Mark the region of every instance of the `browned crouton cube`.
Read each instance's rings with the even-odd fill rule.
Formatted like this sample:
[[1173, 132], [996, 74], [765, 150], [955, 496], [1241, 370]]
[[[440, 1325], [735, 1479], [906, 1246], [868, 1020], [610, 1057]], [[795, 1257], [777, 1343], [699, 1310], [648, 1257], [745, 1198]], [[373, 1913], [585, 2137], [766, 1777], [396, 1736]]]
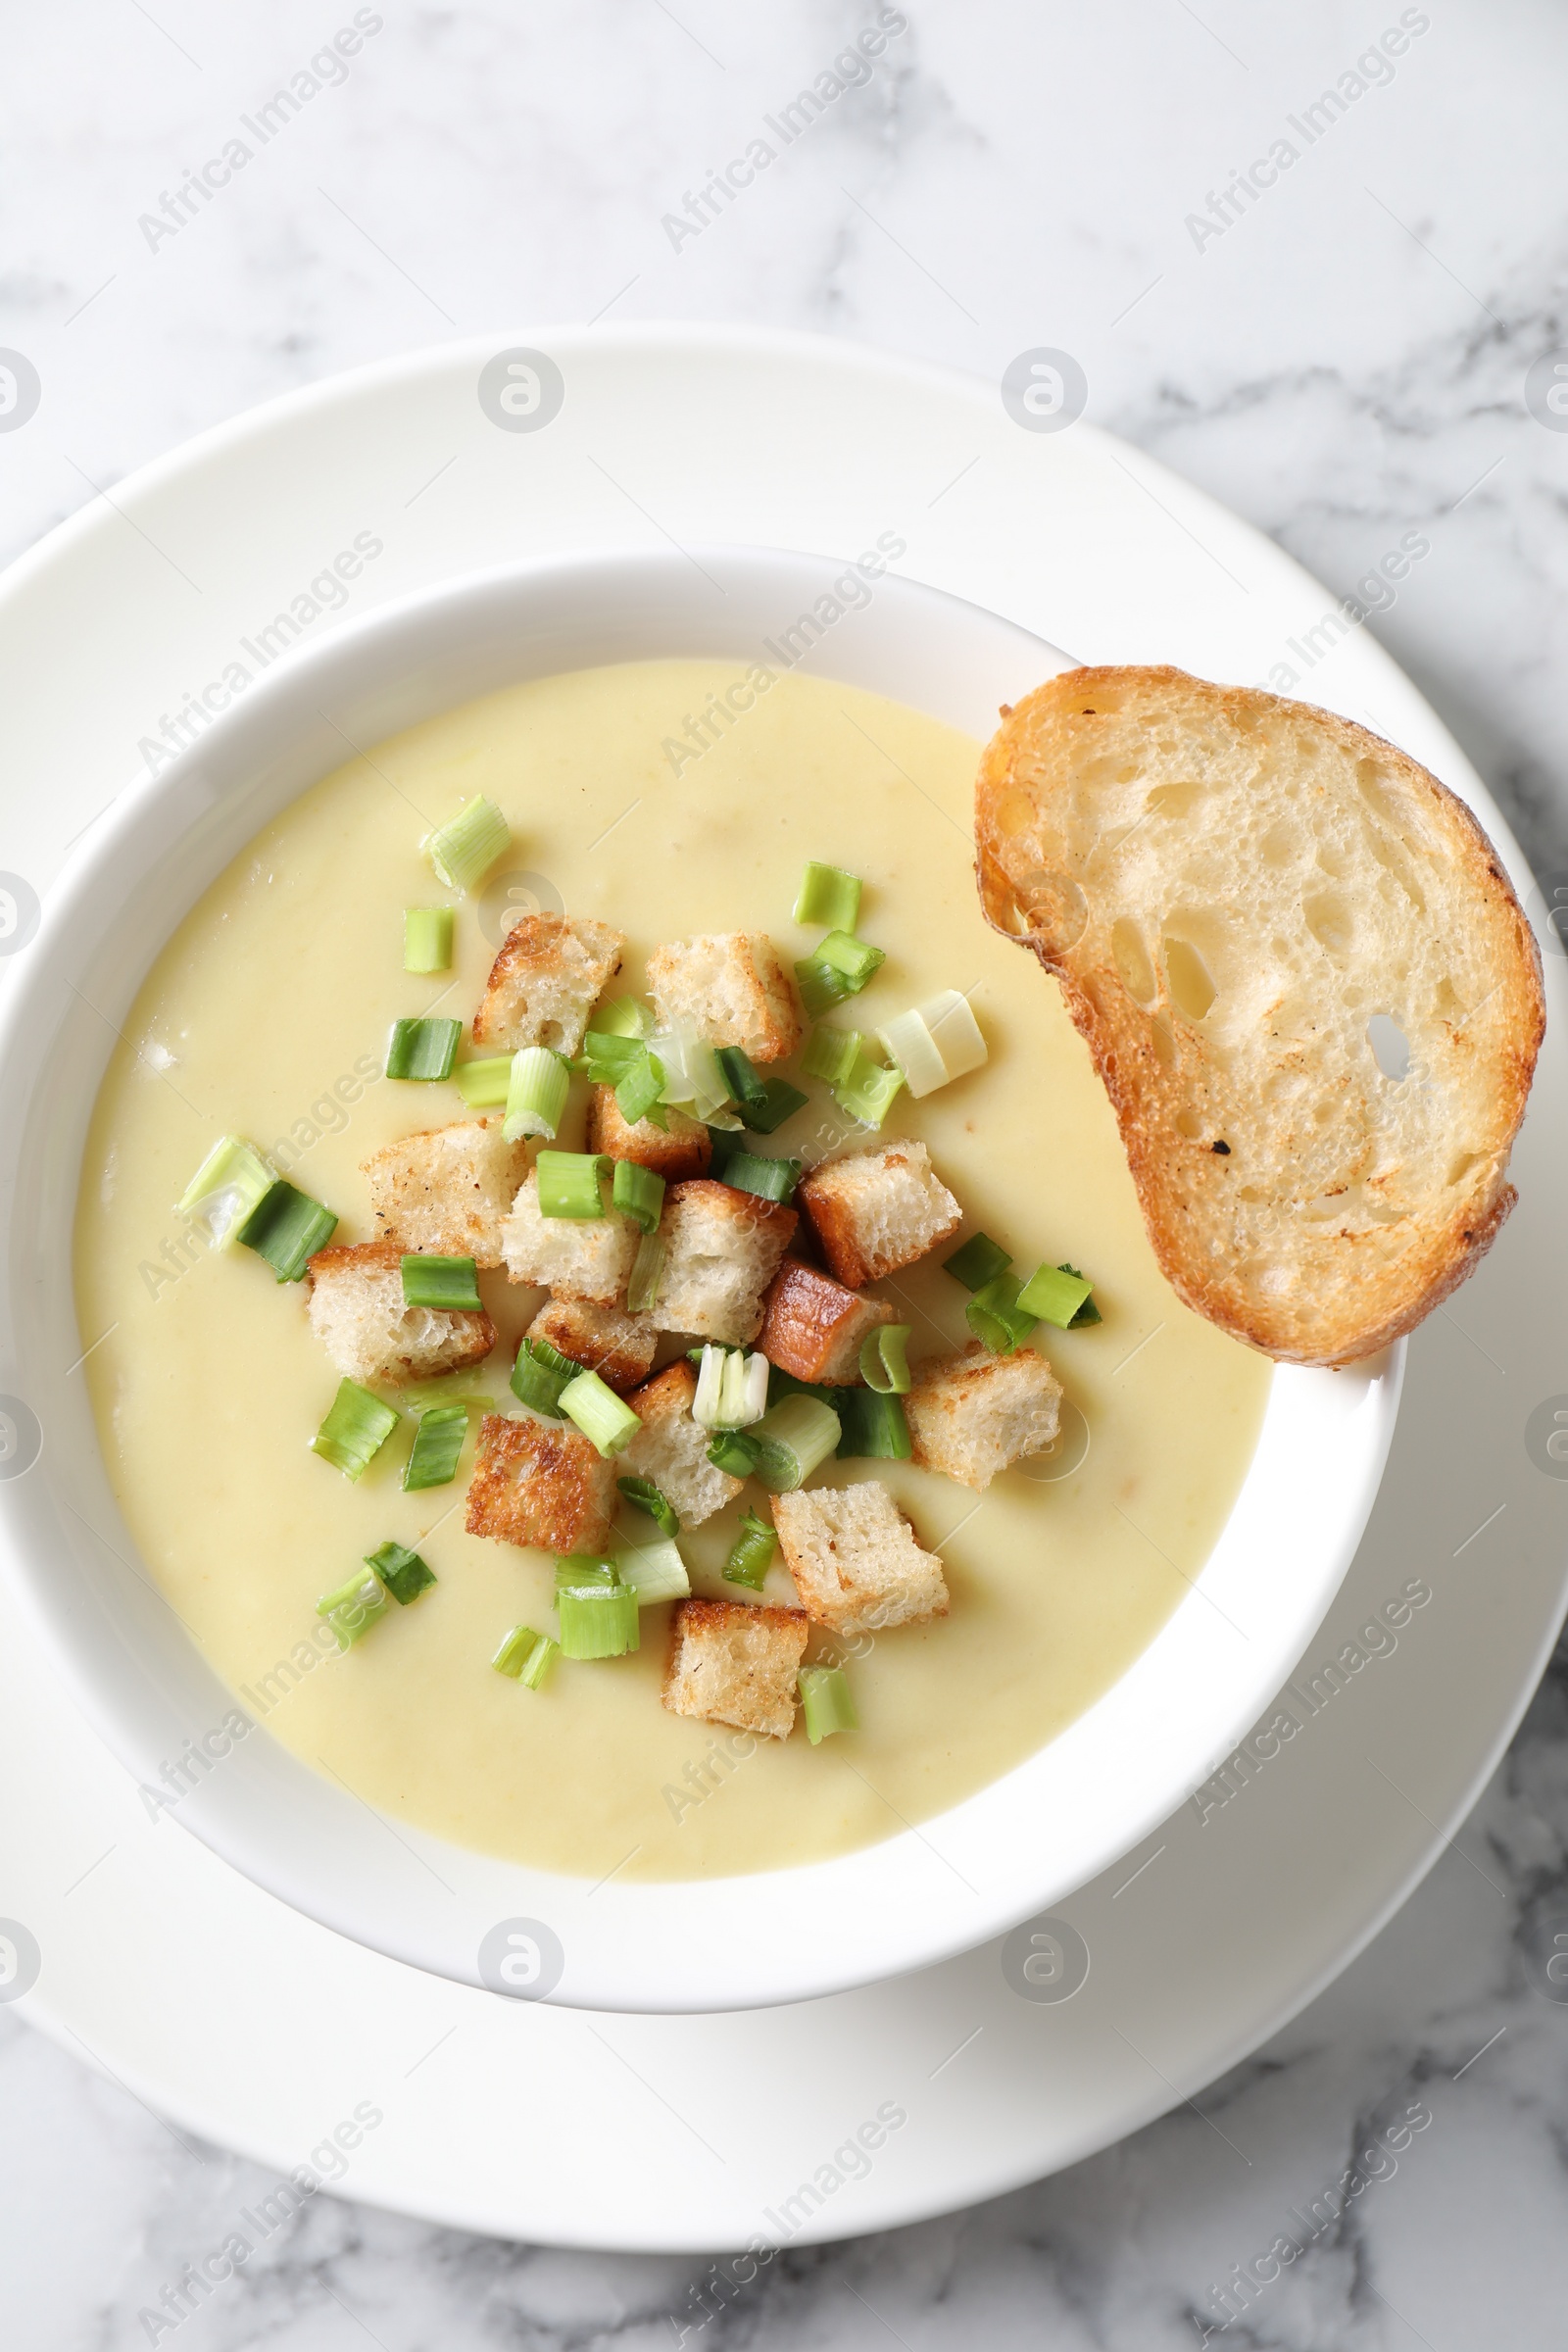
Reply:
[[761, 1327], [764, 1295], [798, 1225], [796, 1213], [784, 1205], [705, 1178], [675, 1185], [666, 1194], [659, 1233], [666, 1249], [657, 1300], [649, 1315], [659, 1328], [730, 1345], [749, 1345]]
[[615, 1158], [632, 1161], [661, 1174], [668, 1183], [705, 1175], [711, 1161], [711, 1142], [707, 1127], [676, 1108], [666, 1106], [667, 1132], [647, 1118], [630, 1125], [622, 1118], [612, 1086], [594, 1086], [588, 1110], [587, 1149]]
[[530, 1323], [526, 1337], [547, 1342], [562, 1354], [595, 1371], [612, 1388], [623, 1393], [647, 1377], [658, 1347], [658, 1333], [646, 1317], [629, 1315], [617, 1306], [571, 1298], [551, 1298]]
[[473, 1256], [479, 1267], [496, 1268], [502, 1263], [501, 1227], [526, 1170], [526, 1145], [506, 1143], [501, 1116], [461, 1122], [412, 1135], [382, 1149], [361, 1165], [368, 1182], [377, 1239], [395, 1242], [403, 1251]]
[[808, 1616], [841, 1633], [874, 1632], [948, 1614], [949, 1600], [940, 1557], [924, 1550], [884, 1486], [868, 1482], [840, 1489], [824, 1488], [780, 1494], [773, 1497], [773, 1518], [783, 1554]]
[[487, 1415], [481, 1420], [465, 1525], [468, 1533], [560, 1555], [601, 1549], [606, 1544], [614, 1501], [614, 1468], [578, 1430], [539, 1419]]
[[600, 1218], [578, 1219], [545, 1216], [540, 1212], [536, 1173], [530, 1172], [517, 1194], [502, 1232], [503, 1254], [510, 1279], [550, 1290], [557, 1298], [575, 1298], [612, 1305], [623, 1297], [640, 1237], [638, 1226], [612, 1209]]
[[486, 1358], [496, 1344], [496, 1330], [487, 1312], [438, 1310], [405, 1304], [401, 1268], [403, 1252], [394, 1242], [324, 1248], [310, 1260], [309, 1320], [337, 1371], [357, 1381], [400, 1384], [468, 1367]]
[[672, 1363], [628, 1398], [644, 1424], [617, 1458], [617, 1474], [643, 1477], [657, 1485], [685, 1526], [695, 1526], [712, 1515], [740, 1493], [744, 1482], [714, 1467], [707, 1458], [713, 1433], [693, 1419], [691, 1408], [697, 1386], [696, 1374], [686, 1361]]
[[647, 960], [647, 978], [661, 1028], [685, 1023], [712, 1047], [742, 1047], [755, 1064], [786, 1058], [801, 1042], [802, 1024], [790, 979], [773, 946], [764, 935], [732, 934], [704, 936], [660, 947]]
[[540, 913], [523, 917], [509, 932], [496, 958], [472, 1025], [473, 1041], [497, 1054], [539, 1045], [569, 1056], [577, 1053], [595, 1001], [621, 964], [624, 935], [598, 920]]
[[929, 1359], [915, 1368], [905, 1404], [913, 1460], [976, 1490], [985, 1490], [997, 1472], [1051, 1446], [1057, 1437], [1062, 1391], [1046, 1357], [1027, 1348], [1000, 1356], [975, 1344], [961, 1353]]
[[958, 1229], [962, 1213], [956, 1200], [936, 1175], [924, 1144], [906, 1139], [874, 1152], [857, 1152], [816, 1166], [803, 1179], [798, 1196], [836, 1277], [853, 1290], [912, 1263]]
[[690, 1597], [678, 1604], [673, 1616], [669, 1661], [662, 1695], [664, 1705], [675, 1713], [722, 1723], [764, 1736], [785, 1740], [793, 1729], [798, 1698], [798, 1673], [808, 1636], [808, 1619], [796, 1611]]
[[879, 1299], [864, 1298], [797, 1258], [786, 1257], [767, 1296], [763, 1322], [758, 1345], [772, 1364], [806, 1382], [861, 1385], [858, 1356], [867, 1334], [895, 1318], [895, 1308]]

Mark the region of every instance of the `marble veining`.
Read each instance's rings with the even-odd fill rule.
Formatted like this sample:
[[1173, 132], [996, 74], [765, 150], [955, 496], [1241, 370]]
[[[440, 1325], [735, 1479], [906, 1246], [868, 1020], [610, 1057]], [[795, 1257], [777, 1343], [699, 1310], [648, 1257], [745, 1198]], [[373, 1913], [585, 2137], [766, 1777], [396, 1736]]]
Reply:
[[[372, 357], [509, 319], [676, 317], [820, 328], [998, 376], [1020, 350], [1059, 346], [1085, 370], [1088, 413], [1238, 508], [1347, 598], [1429, 695], [1503, 802], [1541, 872], [1568, 871], [1568, 731], [1559, 684], [1568, 634], [1568, 438], [1531, 368], [1568, 338], [1568, 256], [1559, 192], [1568, 21], [1545, 0], [1329, 1], [1289, 13], [1260, 1], [900, 0], [588, 0], [569, 10], [298, 0], [212, 12], [189, 0], [86, 0], [7, 22], [0, 342], [37, 369], [42, 403], [27, 431], [0, 432], [0, 555], [15, 557], [135, 466], [252, 403]], [[1132, 2139], [1047, 2182], [963, 2214], [838, 2247], [789, 2249], [744, 2289], [702, 2260], [585, 2256], [476, 2239], [321, 2195], [281, 2226], [174, 2331], [138, 2317], [272, 2186], [257, 2168], [184, 2137], [0, 2008], [0, 2320], [28, 2352], [109, 2352], [154, 2340], [193, 2347], [525, 2347], [1022, 2346], [1148, 2352], [1210, 2342], [1295, 2351], [1561, 2345], [1568, 2213], [1568, 2011], [1543, 1995], [1538, 1925], [1568, 1881], [1568, 1662], [1559, 1656], [1492, 1788], [1428, 1881], [1346, 1976], [1244, 2067]], [[1388, 30], [1424, 25], [1270, 184], [1252, 164]], [[885, 44], [788, 142], [764, 127], [878, 24]], [[760, 136], [777, 150], [744, 186], [691, 205]], [[179, 196], [235, 136], [253, 150], [217, 188]], [[344, 74], [309, 63], [354, 23], [364, 34]], [[257, 109], [303, 74], [317, 85], [269, 129]], [[1413, 532], [1427, 550], [1391, 588], [1382, 560]]]

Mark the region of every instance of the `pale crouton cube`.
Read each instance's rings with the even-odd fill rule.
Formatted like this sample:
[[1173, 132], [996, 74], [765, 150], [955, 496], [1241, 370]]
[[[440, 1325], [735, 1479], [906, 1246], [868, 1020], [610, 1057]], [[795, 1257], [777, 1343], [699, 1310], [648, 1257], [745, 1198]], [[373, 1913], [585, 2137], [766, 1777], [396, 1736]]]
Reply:
[[462, 1122], [411, 1135], [383, 1148], [361, 1165], [368, 1181], [376, 1238], [396, 1243], [403, 1251], [473, 1256], [479, 1267], [496, 1268], [502, 1263], [501, 1227], [526, 1170], [526, 1145], [506, 1142], [501, 1116]]
[[657, 1300], [649, 1314], [659, 1328], [730, 1345], [750, 1345], [761, 1327], [764, 1296], [798, 1225], [793, 1209], [711, 1180], [696, 1180], [672, 1186], [666, 1195], [659, 1231], [666, 1250]]
[[486, 1358], [496, 1344], [496, 1329], [487, 1313], [410, 1307], [404, 1299], [401, 1266], [403, 1252], [394, 1242], [324, 1248], [310, 1260], [309, 1321], [338, 1372], [361, 1383], [400, 1384], [468, 1367]]
[[487, 1415], [481, 1420], [465, 1525], [468, 1533], [517, 1545], [536, 1547], [556, 1555], [604, 1549], [614, 1505], [614, 1468], [577, 1429], [537, 1419]]
[[622, 1299], [640, 1238], [638, 1227], [613, 1209], [599, 1218], [579, 1219], [545, 1216], [540, 1212], [536, 1173], [530, 1172], [517, 1194], [502, 1231], [502, 1250], [510, 1280], [550, 1290], [558, 1298], [573, 1298], [612, 1305]]
[[868, 1482], [840, 1489], [824, 1488], [775, 1495], [772, 1515], [784, 1557], [808, 1616], [837, 1632], [851, 1634], [888, 1629], [948, 1614], [949, 1600], [940, 1559], [920, 1546], [908, 1523], [881, 1484]]
[[606, 983], [619, 970], [624, 943], [623, 934], [596, 920], [540, 913], [523, 917], [510, 931], [496, 958], [472, 1025], [473, 1041], [496, 1054], [543, 1045], [568, 1056], [578, 1054], [589, 1015]]
[[668, 1668], [662, 1693], [664, 1707], [678, 1714], [714, 1721], [772, 1738], [786, 1739], [793, 1729], [798, 1698], [798, 1673], [808, 1636], [808, 1620], [797, 1611], [689, 1597], [674, 1612]]
[[805, 1382], [862, 1386], [859, 1365], [861, 1345], [870, 1332], [895, 1319], [895, 1308], [879, 1299], [862, 1298], [797, 1258], [786, 1257], [767, 1296], [763, 1322], [758, 1345], [773, 1365]]
[[923, 1142], [905, 1140], [872, 1152], [854, 1153], [816, 1166], [803, 1179], [798, 1195], [836, 1278], [854, 1290], [916, 1261], [956, 1230], [963, 1216], [958, 1203], [936, 1175]]
[[592, 1088], [588, 1115], [587, 1150], [647, 1167], [672, 1182], [706, 1175], [711, 1160], [711, 1142], [707, 1127], [675, 1107], [666, 1107], [667, 1131], [646, 1118], [630, 1125], [622, 1117], [612, 1086], [603, 1085]]
[[802, 1024], [790, 979], [773, 946], [764, 935], [732, 934], [704, 936], [660, 947], [647, 960], [647, 978], [661, 1028], [685, 1023], [712, 1047], [742, 1047], [755, 1064], [786, 1058], [801, 1042]]
[[553, 1298], [537, 1313], [525, 1336], [545, 1341], [562, 1354], [598, 1373], [609, 1386], [623, 1393], [645, 1380], [652, 1366], [660, 1336], [646, 1317], [630, 1315], [617, 1306], [571, 1298]]
[[904, 1398], [913, 1460], [980, 1492], [999, 1471], [1051, 1446], [1057, 1437], [1062, 1390], [1045, 1356], [1025, 1348], [1008, 1354], [993, 1354], [976, 1343], [962, 1353], [929, 1359], [914, 1369], [910, 1393]]
[[713, 1515], [740, 1493], [744, 1482], [714, 1467], [706, 1457], [714, 1434], [693, 1418], [691, 1408], [697, 1386], [696, 1375], [689, 1363], [677, 1360], [628, 1398], [644, 1425], [616, 1458], [618, 1475], [642, 1477], [657, 1485], [685, 1526], [694, 1526]]

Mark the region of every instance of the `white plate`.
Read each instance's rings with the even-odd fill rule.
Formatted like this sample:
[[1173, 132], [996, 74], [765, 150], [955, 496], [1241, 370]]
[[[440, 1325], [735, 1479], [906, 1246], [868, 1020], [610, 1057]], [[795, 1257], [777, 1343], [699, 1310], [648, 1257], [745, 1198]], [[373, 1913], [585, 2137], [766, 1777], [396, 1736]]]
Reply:
[[[1307, 1662], [1314, 1669], [1417, 1576], [1435, 1596], [1358, 1664], [1279, 1751], [1237, 1770], [1226, 1804], [1186, 1807], [1119, 1870], [1058, 1905], [1070, 1934], [983, 1950], [915, 1977], [804, 2007], [724, 2019], [612, 2018], [515, 2007], [368, 1955], [260, 1893], [169, 1821], [150, 1822], [132, 1786], [84, 1731], [17, 1624], [0, 1636], [0, 1753], [29, 1799], [0, 1831], [0, 1905], [37, 1939], [42, 1968], [24, 2009], [173, 2118], [284, 2168], [368, 2100], [383, 2116], [349, 2155], [344, 2190], [470, 2227], [565, 2242], [667, 2248], [848, 2234], [965, 2201], [1068, 2162], [1139, 2124], [1245, 2054], [1354, 1952], [1433, 1857], [1511, 1731], [1561, 1617], [1568, 1491], [1543, 1447], [1562, 1376], [1553, 1315], [1568, 1250], [1552, 1202], [1568, 1132], [1562, 963], [1548, 959], [1549, 1045], [1515, 1163], [1523, 1201], [1489, 1262], [1412, 1345], [1400, 1424], [1370, 1531]], [[8, 863], [44, 889], [68, 840], [135, 769], [135, 749], [362, 528], [384, 536], [378, 597], [552, 548], [623, 544], [639, 512], [655, 534], [857, 549], [893, 527], [910, 541], [905, 567], [1094, 659], [1173, 659], [1217, 677], [1262, 678], [1333, 601], [1266, 542], [1143, 459], [1084, 429], [1037, 437], [1012, 424], [989, 387], [795, 339], [652, 330], [541, 336], [563, 368], [575, 439], [500, 432], [477, 406], [487, 345], [438, 353], [279, 405], [116, 491], [136, 527], [99, 507], [34, 554], [0, 593], [0, 653], [16, 772], [32, 787], [8, 814]], [[1313, 695], [1392, 735], [1468, 797], [1511, 855], [1491, 806], [1439, 722], [1369, 640], [1350, 638], [1311, 673]], [[1062, 1991], [1077, 1933], [1089, 1974], [1066, 2002], [1014, 1992], [1031, 1958], [1037, 1993]]]
[[[817, 1997], [941, 1960], [1009, 1929], [1104, 1869], [1199, 1785], [1214, 1753], [1242, 1736], [1322, 1617], [1363, 1532], [1394, 1427], [1403, 1348], [1342, 1371], [1277, 1369], [1251, 1463], [1219, 1541], [1170, 1617], [1125, 1674], [1060, 1736], [962, 1802], [871, 1846], [808, 1866], [686, 1882], [577, 1879], [482, 1855], [382, 1817], [256, 1726], [183, 1800], [181, 1822], [271, 1891], [384, 1954], [499, 1991], [521, 1947], [525, 1997], [605, 2010], [713, 2011]], [[149, 1780], [226, 1722], [234, 1705], [139, 1562], [105, 1471], [78, 1360], [97, 1335], [77, 1331], [72, 1279], [73, 1173], [108, 1057], [149, 964], [195, 900], [275, 812], [341, 762], [342, 755], [519, 678], [660, 655], [757, 657], [774, 631], [826, 595], [843, 562], [702, 545], [695, 569], [673, 551], [509, 566], [370, 616], [285, 663], [192, 750], [127, 793], [77, 848], [0, 1008], [0, 1197], [10, 1198], [0, 1298], [0, 1389], [19, 1392], [45, 1442], [30, 1475], [0, 1480], [0, 1561], [93, 1723], [130, 1769]], [[1011, 624], [929, 587], [886, 579], [797, 665], [893, 698], [974, 734], [1064, 659]], [[935, 821], [911, 793], [907, 822]]]

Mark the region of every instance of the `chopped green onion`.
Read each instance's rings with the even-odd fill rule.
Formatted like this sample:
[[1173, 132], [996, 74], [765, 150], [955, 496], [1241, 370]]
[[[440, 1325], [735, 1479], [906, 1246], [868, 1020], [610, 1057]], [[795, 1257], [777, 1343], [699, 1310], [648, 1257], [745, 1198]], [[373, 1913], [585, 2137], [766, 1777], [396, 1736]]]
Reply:
[[859, 1368], [862, 1380], [871, 1391], [881, 1394], [906, 1395], [911, 1387], [906, 1358], [906, 1343], [912, 1327], [886, 1323], [867, 1335], [859, 1352]]
[[835, 866], [810, 860], [807, 861], [801, 887], [793, 911], [793, 920], [800, 924], [823, 924], [831, 930], [853, 933], [858, 919], [862, 886], [857, 876]]
[[691, 1409], [698, 1424], [713, 1430], [739, 1429], [760, 1421], [766, 1408], [769, 1366], [762, 1355], [707, 1344], [700, 1351], [698, 1383]]
[[1012, 1258], [999, 1244], [983, 1233], [977, 1233], [943, 1262], [944, 1269], [970, 1292], [978, 1292], [1010, 1267]]
[[342, 1379], [332, 1404], [310, 1446], [352, 1481], [358, 1480], [398, 1423], [401, 1416], [396, 1409], [349, 1378]]
[[1070, 1328], [1091, 1296], [1092, 1284], [1064, 1267], [1054, 1267], [1047, 1263], [1036, 1269], [1019, 1294], [1017, 1305], [1020, 1310], [1062, 1329]]
[[648, 1312], [656, 1305], [665, 1258], [665, 1243], [656, 1234], [645, 1234], [640, 1242], [628, 1281], [626, 1301], [628, 1312]]
[[618, 1492], [635, 1507], [654, 1520], [663, 1537], [672, 1541], [679, 1532], [680, 1520], [674, 1508], [654, 1482], [637, 1476], [616, 1480]]
[[475, 1261], [471, 1256], [406, 1253], [400, 1258], [403, 1294], [406, 1306], [455, 1312], [482, 1312]]
[[560, 1650], [560, 1645], [550, 1637], [540, 1635], [525, 1625], [518, 1625], [507, 1635], [490, 1661], [494, 1669], [531, 1689], [539, 1689]]
[[708, 1450], [707, 1458], [710, 1464], [730, 1476], [743, 1479], [751, 1475], [758, 1465], [761, 1452], [761, 1446], [757, 1437], [749, 1432], [736, 1429], [717, 1432]]
[[768, 1404], [776, 1404], [788, 1396], [801, 1395], [821, 1398], [832, 1404], [835, 1394], [833, 1389], [822, 1385], [804, 1382], [775, 1365], [769, 1365]]
[[660, 1221], [665, 1188], [665, 1179], [657, 1172], [630, 1160], [615, 1160], [613, 1172], [612, 1205], [636, 1223], [644, 1236], [654, 1233]]
[[472, 1108], [490, 1108], [505, 1105], [509, 1095], [514, 1055], [500, 1055], [458, 1064], [451, 1073], [466, 1103]]
[[645, 1047], [634, 1065], [615, 1087], [616, 1105], [627, 1126], [635, 1126], [647, 1117], [667, 1130], [667, 1120], [662, 1098], [665, 1081], [664, 1064]]
[[388, 1592], [375, 1572], [362, 1568], [339, 1588], [321, 1597], [317, 1604], [317, 1613], [325, 1618], [332, 1627], [340, 1653], [349, 1650], [385, 1611], [388, 1605]]
[[860, 940], [845, 929], [835, 929], [819, 942], [813, 954], [813, 961], [825, 963], [841, 973], [849, 985], [849, 993], [859, 993], [885, 960], [885, 952]]
[[611, 1457], [624, 1448], [643, 1427], [639, 1415], [612, 1391], [594, 1370], [582, 1370], [561, 1390], [560, 1409], [588, 1437], [603, 1457]]
[[726, 1127], [740, 1124], [734, 1113], [724, 1115], [731, 1096], [714, 1048], [699, 1037], [687, 1024], [679, 1023], [669, 1030], [657, 1032], [651, 1041], [651, 1050], [663, 1066], [665, 1074], [661, 1101], [689, 1110], [701, 1123], [712, 1120]]
[[845, 1672], [839, 1666], [811, 1666], [799, 1669], [798, 1680], [803, 1708], [803, 1718], [808, 1740], [814, 1745], [824, 1738], [842, 1731], [854, 1731], [860, 1726]]
[[503, 1136], [510, 1144], [534, 1135], [554, 1141], [565, 1105], [568, 1089], [568, 1066], [562, 1056], [545, 1047], [521, 1048], [512, 1058]]
[[395, 1021], [388, 1048], [384, 1074], [391, 1079], [414, 1081], [445, 1080], [452, 1072], [463, 1024], [458, 1019], [441, 1017], [404, 1017]]
[[454, 912], [450, 907], [405, 909], [404, 970], [414, 974], [430, 974], [450, 969], [453, 957]]
[[540, 1213], [545, 1216], [578, 1219], [598, 1218], [605, 1214], [601, 1191], [602, 1173], [611, 1163], [602, 1155], [541, 1150], [537, 1154], [535, 1167]]
[[[1091, 1295], [1073, 1315], [1067, 1329], [1078, 1329], [1100, 1324], [1103, 1319]], [[1057, 1270], [1076, 1280], [1085, 1280], [1080, 1270], [1064, 1262]]]
[[635, 1066], [647, 1050], [640, 1039], [616, 1033], [590, 1031], [584, 1035], [579, 1061], [582, 1071], [597, 1083], [613, 1084]]
[[848, 1079], [858, 1059], [863, 1054], [866, 1039], [858, 1031], [844, 1031], [819, 1022], [813, 1030], [802, 1058], [802, 1066], [806, 1073], [822, 1079], [833, 1087]]
[[434, 1406], [418, 1416], [413, 1446], [401, 1480], [404, 1492], [413, 1492], [443, 1486], [454, 1481], [467, 1431], [468, 1415], [466, 1403]]
[[863, 1125], [879, 1129], [892, 1102], [905, 1084], [904, 1073], [898, 1069], [884, 1069], [863, 1054], [858, 1056], [847, 1079], [833, 1089], [834, 1098], [839, 1106]]
[[1015, 1276], [1002, 1273], [975, 1293], [965, 1306], [965, 1317], [970, 1329], [995, 1353], [1009, 1353], [1030, 1336], [1039, 1317], [1020, 1304], [1021, 1284]]
[[633, 1587], [590, 1588], [560, 1592], [557, 1598], [562, 1653], [569, 1659], [588, 1660], [619, 1656], [639, 1648], [640, 1639], [638, 1592]]
[[557, 1597], [565, 1592], [602, 1588], [614, 1589], [621, 1583], [615, 1560], [604, 1554], [567, 1554], [557, 1559], [553, 1586]]
[[470, 892], [509, 846], [512, 836], [506, 818], [482, 794], [466, 804], [454, 817], [427, 836], [421, 847], [441, 882], [449, 888]]
[[781, 1078], [769, 1077], [762, 1084], [764, 1101], [760, 1105], [753, 1104], [745, 1113], [745, 1125], [758, 1134], [770, 1135], [792, 1118], [810, 1100], [806, 1093]]
[[777, 1538], [773, 1527], [749, 1509], [742, 1516], [740, 1534], [721, 1571], [723, 1580], [755, 1591], [760, 1591], [777, 1547]]
[[836, 1449], [839, 1458], [910, 1459], [910, 1441], [902, 1396], [862, 1387], [835, 1391], [834, 1401], [842, 1427]]
[[641, 1039], [648, 1035], [652, 1026], [652, 1017], [633, 996], [626, 995], [601, 1007], [591, 1016], [587, 1036], [612, 1036]]
[[794, 962], [794, 971], [803, 1005], [808, 1018], [815, 1020], [858, 992], [841, 969], [822, 957], [814, 956]]
[[746, 1148], [739, 1132], [718, 1127], [709, 1124], [708, 1131], [711, 1147], [711, 1155], [709, 1173], [713, 1180], [722, 1181], [724, 1171], [731, 1159], [739, 1154], [744, 1154]]
[[564, 1418], [560, 1400], [565, 1387], [580, 1374], [582, 1367], [542, 1340], [525, 1338], [520, 1342], [509, 1385], [520, 1402], [541, 1414], [558, 1419]]
[[906, 1074], [912, 1095], [919, 1098], [984, 1065], [989, 1052], [967, 999], [958, 991], [947, 990], [896, 1018], [877, 1032], [884, 1047]]
[[764, 1157], [742, 1151], [727, 1154], [721, 1181], [731, 1187], [777, 1203], [788, 1203], [802, 1176], [804, 1163], [800, 1159]]
[[755, 1474], [770, 1493], [794, 1492], [838, 1446], [841, 1429], [839, 1414], [832, 1405], [820, 1398], [797, 1394], [772, 1406], [749, 1434], [751, 1443], [760, 1447]]
[[624, 1585], [634, 1592], [639, 1608], [689, 1596], [691, 1588], [687, 1566], [673, 1539], [655, 1544], [634, 1543], [617, 1552], [617, 1566]]
[[418, 1553], [389, 1539], [373, 1553], [366, 1556], [366, 1562], [399, 1604], [407, 1606], [437, 1582], [434, 1572]]
[[204, 1220], [213, 1246], [227, 1250], [238, 1240], [243, 1226], [278, 1181], [275, 1171], [257, 1150], [241, 1138], [225, 1134], [210, 1151], [177, 1204], [178, 1214]]
[[738, 1047], [715, 1048], [716, 1059], [727, 1083], [731, 1098], [743, 1112], [756, 1108], [766, 1108], [765, 1083], [744, 1050]]
[[283, 1180], [278, 1178], [238, 1229], [236, 1239], [265, 1258], [272, 1266], [277, 1282], [300, 1280], [304, 1275], [310, 1258], [329, 1241], [338, 1221], [335, 1214]]

